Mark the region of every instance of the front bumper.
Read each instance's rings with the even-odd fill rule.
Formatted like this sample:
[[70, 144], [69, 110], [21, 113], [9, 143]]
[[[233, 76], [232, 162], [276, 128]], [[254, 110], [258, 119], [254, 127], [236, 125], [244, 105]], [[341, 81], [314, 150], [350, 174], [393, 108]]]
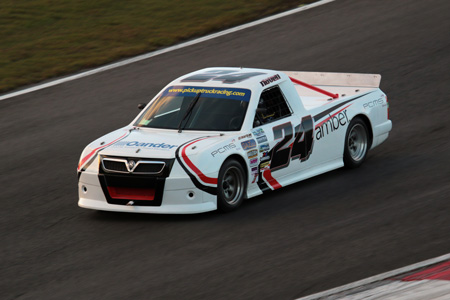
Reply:
[[[105, 187], [101, 185], [102, 175], [95, 172], [86, 171], [80, 174], [78, 185], [79, 198], [78, 205], [83, 208], [98, 210], [124, 212], [145, 213], [168, 214], [187, 214], [200, 213], [215, 210], [217, 209], [217, 200], [215, 196], [205, 192], [195, 187], [191, 180], [187, 175], [183, 176], [178, 172], [171, 172], [178, 175], [178, 177], [172, 176], [167, 177], [160, 193], [161, 198], [156, 205], [150, 204], [145, 206], [135, 205], [126, 205], [127, 201], [122, 202], [119, 204], [108, 203], [111, 199], [108, 200], [109, 195], [105, 196]], [[179, 166], [173, 166], [177, 170]]]
[[138, 213], [170, 214], [192, 214], [206, 212], [216, 210], [216, 206], [212, 202], [206, 203], [191, 204], [163, 205], [158, 207], [144, 206], [131, 206], [115, 205], [109, 204], [105, 201], [101, 201], [85, 198], [80, 198], [78, 204], [80, 207], [89, 209], [107, 211], [127, 212]]

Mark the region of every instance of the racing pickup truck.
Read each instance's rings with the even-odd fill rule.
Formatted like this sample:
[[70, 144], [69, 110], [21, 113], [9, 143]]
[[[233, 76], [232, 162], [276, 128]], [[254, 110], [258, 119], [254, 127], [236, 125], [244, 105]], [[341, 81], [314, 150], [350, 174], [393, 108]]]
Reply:
[[79, 206], [87, 209], [144, 213], [197, 213], [215, 210], [228, 211], [236, 209], [244, 200], [341, 167], [355, 168], [363, 163], [369, 151], [386, 140], [392, 127], [387, 96], [379, 89], [381, 75], [279, 71], [247, 68], [207, 68], [182, 76], [166, 86], [147, 104], [140, 104], [141, 112], [131, 123], [92, 142], [83, 150], [78, 166]]

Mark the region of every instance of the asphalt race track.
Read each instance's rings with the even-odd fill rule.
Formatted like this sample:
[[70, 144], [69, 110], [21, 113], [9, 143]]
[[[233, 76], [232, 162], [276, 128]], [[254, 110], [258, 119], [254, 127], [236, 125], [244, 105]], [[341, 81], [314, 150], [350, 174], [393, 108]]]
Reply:
[[[337, 0], [331, 3], [287, 17], [137, 63], [0, 102], [0, 204], [0, 299], [294, 299], [450, 252], [450, 98], [450, 38], [450, 0], [406, 1]], [[227, 214], [211, 213], [184, 216], [105, 213], [78, 208], [76, 166], [83, 147], [95, 138], [129, 123], [138, 112], [136, 104], [148, 101], [166, 84], [177, 76], [208, 66], [241, 66], [291, 70], [378, 73], [383, 75], [381, 87], [388, 95], [394, 128], [387, 142], [371, 152], [365, 164], [357, 170], [338, 170], [247, 201], [238, 211]]]

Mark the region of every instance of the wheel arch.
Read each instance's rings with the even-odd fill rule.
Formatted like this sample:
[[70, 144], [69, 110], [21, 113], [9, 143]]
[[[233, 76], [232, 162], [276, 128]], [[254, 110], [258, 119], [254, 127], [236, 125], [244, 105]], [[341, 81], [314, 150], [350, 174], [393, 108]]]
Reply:
[[234, 153], [226, 158], [222, 164], [231, 159], [233, 159], [237, 161], [237, 162], [241, 164], [242, 168], [244, 169], [245, 175], [246, 178], [244, 179], [248, 181], [249, 176], [248, 171], [248, 167], [245, 159], [240, 155], [236, 153]]
[[365, 124], [368, 130], [369, 137], [368, 144], [368, 150], [370, 150], [373, 142], [373, 130], [372, 125], [369, 118], [366, 115], [362, 114], [358, 114], [354, 116], [351, 121], [352, 121], [357, 118], [361, 119]]
[[[225, 159], [221, 165], [218, 177], [217, 194], [217, 210], [224, 212], [228, 212], [237, 209], [241, 204], [243, 200], [247, 198], [248, 178], [248, 168], [245, 159], [240, 155], [236, 153], [230, 155]], [[228, 170], [223, 166], [230, 166], [230, 163], [236, 169], [238, 164], [242, 169], [244, 174], [240, 174], [245, 178], [240, 179], [241, 183], [242, 191], [237, 191], [238, 194], [233, 195], [233, 203], [228, 202], [230, 199], [227, 200], [228, 195], [222, 190], [227, 187], [222, 186], [222, 180], [224, 175], [226, 171], [222, 172], [222, 170]], [[235, 193], [232, 191], [233, 194]]]

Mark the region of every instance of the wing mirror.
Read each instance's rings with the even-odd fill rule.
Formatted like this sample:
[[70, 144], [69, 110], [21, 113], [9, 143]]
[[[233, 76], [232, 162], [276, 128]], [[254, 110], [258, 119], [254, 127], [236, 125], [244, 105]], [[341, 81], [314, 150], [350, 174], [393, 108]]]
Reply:
[[139, 103], [137, 107], [138, 107], [138, 109], [142, 110], [144, 107], [145, 109], [146, 103]]

